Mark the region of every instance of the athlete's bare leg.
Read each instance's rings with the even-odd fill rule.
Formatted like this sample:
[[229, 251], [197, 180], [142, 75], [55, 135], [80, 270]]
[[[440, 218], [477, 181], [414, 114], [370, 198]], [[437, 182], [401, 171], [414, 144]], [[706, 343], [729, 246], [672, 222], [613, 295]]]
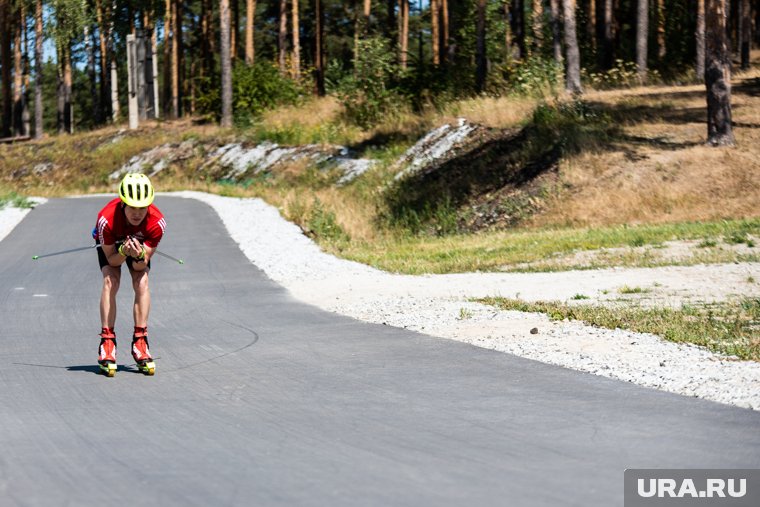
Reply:
[[100, 302], [101, 327], [114, 329], [116, 317], [116, 295], [119, 289], [121, 272], [120, 267], [105, 266], [101, 269], [103, 276], [103, 284]]
[[137, 327], [147, 327], [151, 301], [148, 281], [149, 279], [148, 275], [149, 269], [143, 269], [141, 270], [130, 270], [135, 296], [133, 308], [134, 325]]

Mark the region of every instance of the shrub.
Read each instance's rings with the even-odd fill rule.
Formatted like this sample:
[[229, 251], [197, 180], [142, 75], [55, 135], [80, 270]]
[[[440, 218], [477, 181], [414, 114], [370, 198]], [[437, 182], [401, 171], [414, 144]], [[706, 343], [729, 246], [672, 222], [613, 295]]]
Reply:
[[536, 96], [555, 95], [558, 89], [562, 89], [564, 72], [562, 65], [549, 58], [533, 57], [523, 61], [511, 60], [495, 69], [494, 76], [501, 75], [502, 83], [493, 77], [489, 77], [489, 88], [505, 90], [518, 95]]
[[337, 94], [344, 104], [346, 109], [346, 116], [349, 121], [363, 128], [367, 128], [377, 124], [398, 111], [398, 104], [404, 100], [390, 85], [391, 81], [398, 73], [394, 52], [389, 49], [385, 40], [379, 37], [375, 37], [358, 41], [358, 56], [353, 74], [345, 74], [338, 87]]
[[280, 74], [276, 66], [269, 62], [258, 62], [251, 66], [242, 63], [235, 66], [233, 73], [233, 105], [235, 120], [238, 125], [249, 123], [259, 117], [263, 111], [280, 105], [297, 103], [302, 95], [302, 91], [298, 83]]
[[347, 241], [350, 240], [349, 236], [336, 220], [336, 216], [333, 211], [325, 210], [324, 206], [319, 199], [315, 199], [307, 223], [308, 228], [314, 236], [318, 238], [335, 242]]

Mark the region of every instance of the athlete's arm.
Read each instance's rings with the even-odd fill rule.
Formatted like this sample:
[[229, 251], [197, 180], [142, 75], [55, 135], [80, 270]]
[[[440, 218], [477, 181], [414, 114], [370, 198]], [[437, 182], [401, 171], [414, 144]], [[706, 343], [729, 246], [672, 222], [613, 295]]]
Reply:
[[145, 245], [141, 245], [142, 254], [141, 257], [138, 253], [138, 256], [133, 258], [132, 268], [138, 271], [144, 270], [147, 266], [150, 259], [155, 249]]
[[110, 245], [104, 244], [100, 246], [110, 266], [117, 267], [121, 266], [124, 262], [127, 257], [119, 253], [115, 244]]

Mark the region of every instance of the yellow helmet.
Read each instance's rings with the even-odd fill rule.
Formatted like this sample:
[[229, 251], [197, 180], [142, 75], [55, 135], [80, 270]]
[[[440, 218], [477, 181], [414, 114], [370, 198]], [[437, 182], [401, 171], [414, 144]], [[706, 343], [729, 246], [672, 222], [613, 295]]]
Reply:
[[147, 207], [154, 201], [154, 189], [147, 175], [139, 173], [129, 173], [124, 176], [121, 182], [119, 189], [119, 195], [121, 199], [126, 205], [137, 208], [142, 208]]

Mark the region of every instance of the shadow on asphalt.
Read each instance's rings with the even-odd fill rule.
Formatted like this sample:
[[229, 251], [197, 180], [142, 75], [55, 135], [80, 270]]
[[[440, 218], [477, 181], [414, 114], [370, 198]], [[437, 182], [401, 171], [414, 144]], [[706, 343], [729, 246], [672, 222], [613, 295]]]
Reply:
[[[15, 365], [36, 367], [39, 368], [46, 368], [65, 369], [72, 372], [88, 372], [97, 374], [101, 374], [100, 368], [97, 364], [77, 365], [70, 366], [54, 365], [23, 363], [11, 363]], [[135, 365], [118, 365], [117, 372], [121, 372], [142, 373]]]

